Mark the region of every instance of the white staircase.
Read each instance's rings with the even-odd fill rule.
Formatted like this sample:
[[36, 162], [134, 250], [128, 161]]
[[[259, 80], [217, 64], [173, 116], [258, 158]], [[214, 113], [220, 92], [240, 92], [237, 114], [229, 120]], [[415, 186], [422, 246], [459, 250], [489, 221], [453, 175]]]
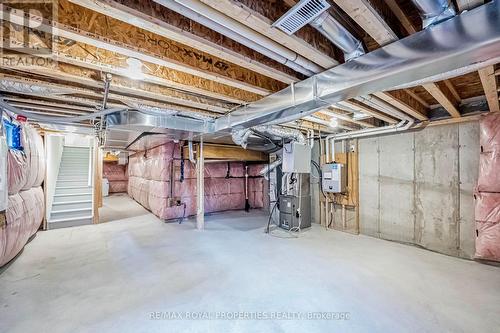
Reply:
[[92, 224], [93, 212], [92, 194], [91, 177], [91, 159], [90, 148], [86, 147], [82, 147], [64, 146], [58, 175], [56, 185], [50, 217], [48, 221], [50, 229], [88, 224]]

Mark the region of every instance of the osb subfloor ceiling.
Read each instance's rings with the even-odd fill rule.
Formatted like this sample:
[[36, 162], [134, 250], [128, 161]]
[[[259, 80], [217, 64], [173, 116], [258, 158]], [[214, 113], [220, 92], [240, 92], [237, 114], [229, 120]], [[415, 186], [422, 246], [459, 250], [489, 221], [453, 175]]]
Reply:
[[[3, 97], [13, 105], [36, 113], [69, 116], [94, 112], [102, 106], [105, 74], [112, 74], [108, 107], [117, 107], [139, 103], [168, 109], [194, 111], [215, 117], [228, 113], [237, 106], [256, 101], [308, 76], [262, 54], [258, 47], [250, 48], [231, 39], [230, 33], [221, 34], [165, 6], [175, 1], [144, 0], [48, 0], [34, 7], [32, 3], [28, 16], [26, 4], [20, 1], [4, 2], [2, 9], [5, 19], [2, 23], [2, 61], [0, 65], [0, 91]], [[498, 66], [490, 66], [479, 71], [437, 82], [405, 89], [376, 93], [373, 98], [380, 99], [420, 121], [449, 118], [458, 121], [489, 110], [498, 110]], [[279, 44], [282, 49], [293, 52], [315, 67], [324, 70], [345, 62], [343, 53], [327, 39], [311, 26], [304, 27], [290, 37], [270, 25], [296, 4], [295, 0], [192, 0], [196, 5], [209, 7], [257, 34], [263, 39]], [[330, 12], [352, 35], [361, 40], [367, 52], [420, 31], [422, 27], [420, 15], [411, 0], [330, 0]], [[355, 100], [348, 100], [304, 119], [284, 125], [320, 130], [325, 133], [382, 126], [394, 120], [381, 109]], [[483, 1], [458, 0], [452, 2], [457, 12], [483, 5]], [[131, 79], [131, 63], [139, 68]]]

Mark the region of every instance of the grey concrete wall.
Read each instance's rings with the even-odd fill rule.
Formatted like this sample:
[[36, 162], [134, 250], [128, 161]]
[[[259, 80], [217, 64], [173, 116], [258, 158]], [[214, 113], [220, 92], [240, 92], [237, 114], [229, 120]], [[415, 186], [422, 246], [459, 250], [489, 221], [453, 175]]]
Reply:
[[474, 240], [475, 236], [473, 202], [472, 192], [478, 173], [479, 143], [479, 128], [477, 122], [429, 127], [418, 131], [361, 139], [359, 141], [360, 203], [360, 233], [379, 238], [418, 245], [432, 250], [450, 255], [471, 258], [474, 252]]

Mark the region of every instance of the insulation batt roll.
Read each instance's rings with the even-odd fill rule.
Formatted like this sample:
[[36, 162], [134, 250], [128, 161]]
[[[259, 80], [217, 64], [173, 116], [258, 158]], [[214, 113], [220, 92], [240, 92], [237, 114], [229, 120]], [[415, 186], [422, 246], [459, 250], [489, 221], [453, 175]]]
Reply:
[[128, 185], [128, 181], [126, 180], [122, 181], [115, 181], [109, 182], [109, 192], [112, 193], [118, 193], [127, 192]]
[[500, 152], [500, 113], [490, 113], [480, 119], [480, 138], [481, 152], [491, 152], [496, 151]]
[[475, 212], [477, 236], [476, 241], [476, 258], [498, 261], [500, 261], [500, 193], [495, 193], [479, 192], [474, 195], [475, 199]]
[[33, 128], [34, 135], [34, 139], [36, 150], [35, 149], [38, 162], [37, 177], [34, 184], [35, 187], [41, 186], [45, 178], [46, 161], [45, 150], [42, 136], [35, 130]]
[[24, 152], [16, 150], [9, 149], [8, 154], [8, 167], [7, 171], [8, 183], [8, 191], [9, 195], [13, 195], [18, 193], [25, 185], [27, 181], [28, 177], [28, 164], [26, 156]]
[[24, 209], [23, 200], [19, 194], [9, 196], [6, 214], [7, 223], [2, 231], [5, 242], [3, 254], [0, 258], [0, 267], [7, 263], [19, 253], [29, 237], [29, 233], [27, 229], [22, 227], [27, 219], [27, 214]]
[[29, 124], [22, 124], [22, 133], [21, 140], [25, 155], [26, 155], [27, 167], [27, 178], [22, 190], [27, 190], [34, 186], [36, 181], [38, 177], [38, 160], [36, 151], [34, 131]]
[[[128, 194], [135, 200], [161, 218], [167, 220], [196, 214], [196, 166], [188, 160], [184, 160], [183, 180], [181, 183], [181, 165], [179, 144], [170, 142], [159, 146], [130, 156], [128, 168], [129, 179], [127, 189]], [[207, 213], [245, 208], [245, 168], [242, 162], [216, 162], [205, 164], [204, 175], [204, 184], [205, 194], [204, 199], [205, 209]], [[248, 191], [252, 208], [263, 208], [263, 178], [250, 178]], [[181, 199], [182, 205], [178, 206], [168, 207], [170, 195]], [[250, 177], [256, 177], [263, 165], [254, 165], [249, 168]], [[170, 179], [173, 179], [173, 191], [171, 195]], [[184, 213], [184, 203], [186, 207]]]
[[479, 174], [477, 188], [478, 191], [483, 192], [496, 192], [500, 193], [500, 151], [495, 151], [491, 152], [480, 153]]

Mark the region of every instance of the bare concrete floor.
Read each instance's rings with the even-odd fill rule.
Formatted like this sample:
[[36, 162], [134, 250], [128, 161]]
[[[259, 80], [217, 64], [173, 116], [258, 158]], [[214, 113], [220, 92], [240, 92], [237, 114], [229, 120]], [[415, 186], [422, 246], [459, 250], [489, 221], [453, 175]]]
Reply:
[[149, 212], [133, 199], [129, 197], [127, 193], [115, 193], [103, 198], [103, 206], [99, 210], [99, 222], [101, 223], [115, 221], [132, 217], [149, 214]]
[[[500, 268], [449, 257], [412, 247], [367, 237], [324, 230], [316, 225], [296, 238], [277, 238], [262, 233], [268, 217], [255, 210], [250, 214], [242, 212], [228, 212], [207, 217], [207, 229], [202, 232], [194, 230], [193, 220], [181, 224], [163, 224], [151, 214], [142, 215], [117, 222], [40, 232], [23, 253], [0, 277], [0, 332], [10, 332], [299, 332], [498, 332], [500, 325]], [[224, 312], [245, 312], [239, 316], [283, 316], [277, 320], [188, 320], [186, 312], [199, 312], [198, 316], [233, 316]], [[284, 320], [284, 315], [294, 318], [299, 315], [282, 312], [295, 312], [307, 317], [309, 312], [349, 312], [348, 320]]]

